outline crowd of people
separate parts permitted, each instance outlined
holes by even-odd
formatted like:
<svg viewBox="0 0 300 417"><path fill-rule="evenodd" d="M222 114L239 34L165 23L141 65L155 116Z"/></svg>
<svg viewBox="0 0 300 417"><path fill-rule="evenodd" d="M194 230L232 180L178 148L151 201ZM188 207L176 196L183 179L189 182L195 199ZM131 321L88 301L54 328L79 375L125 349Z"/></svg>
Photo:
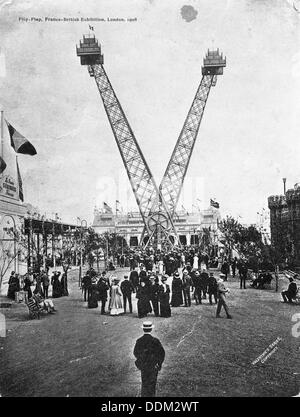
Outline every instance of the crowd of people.
<svg viewBox="0 0 300 417"><path fill-rule="evenodd" d="M29 298L31 298L33 294L40 294L44 298L49 298L49 287L52 287L52 298L56 298L69 295L68 291L67 274L57 271L53 271L51 278L49 275L49 270L45 269L38 273L32 273L30 272L23 275L18 274L14 271L12 271L8 282L8 288L7 297L14 300L17 292L22 290L27 292Z"/></svg>
<svg viewBox="0 0 300 417"><path fill-rule="evenodd" d="M208 256L203 256L193 251L185 253L168 253L164 255L151 253L147 254L137 253L131 255L130 273L121 280L116 276L105 271L99 276L93 268L89 269L82 280L82 289L84 301L88 303L88 308L97 308L100 301L101 305L101 314L117 315L126 313L129 308L129 313L133 313L132 302L133 293L137 301L137 317L144 318L151 313L157 317L171 317L171 308L183 306L188 308L194 303L199 306L206 298L211 306L218 303L218 309L224 306L227 317L231 318L223 295L228 291L224 286L223 281L227 281L229 271L226 267L225 260L221 266L221 273L217 280L213 272L208 273L208 268L211 263Z"/></svg>

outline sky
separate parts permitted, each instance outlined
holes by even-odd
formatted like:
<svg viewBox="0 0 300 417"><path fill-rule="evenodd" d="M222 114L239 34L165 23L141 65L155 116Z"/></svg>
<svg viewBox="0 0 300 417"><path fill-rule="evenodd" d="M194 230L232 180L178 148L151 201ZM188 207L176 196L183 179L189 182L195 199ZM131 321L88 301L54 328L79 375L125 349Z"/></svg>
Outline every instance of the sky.
<svg viewBox="0 0 300 417"><path fill-rule="evenodd" d="M106 71L158 185L161 179L200 81L202 60L208 48L219 48L227 58L227 66L210 93L178 207L207 209L211 198L219 202L221 215L240 216L243 223L256 223L258 213L267 208L267 196L283 193L282 177L286 177L288 189L300 180L299 156L300 106L300 11L300 2L291 0L96 0L55 1L0 0L0 106L9 122L33 143L38 153L33 157L22 155L18 158L23 181L25 200L40 209L41 214L58 213L63 220L74 223L77 217L92 221L94 207L106 202L114 208L118 199L125 212L137 208L95 81L89 75L86 67L81 66L75 48L83 34L89 31L87 22L45 21L45 18L104 18L104 22L91 22L95 34L101 44ZM13 153L6 132L4 154L11 170L15 169ZM183 6L192 6L190 14L183 14ZM106 18L124 18L126 22L112 22Z"/></svg>

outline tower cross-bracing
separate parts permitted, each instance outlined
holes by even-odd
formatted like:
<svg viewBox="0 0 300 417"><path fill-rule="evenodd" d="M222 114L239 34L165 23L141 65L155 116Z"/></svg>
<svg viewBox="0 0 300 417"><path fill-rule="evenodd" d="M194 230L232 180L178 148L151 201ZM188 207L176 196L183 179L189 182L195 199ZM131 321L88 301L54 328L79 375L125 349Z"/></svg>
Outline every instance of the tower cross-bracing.
<svg viewBox="0 0 300 417"><path fill-rule="evenodd" d="M155 181L113 88L103 66L103 57L100 46L94 35L84 35L80 45L76 49L82 65L87 65L90 76L94 77L120 153L144 223L144 229L140 243L144 243L144 237L148 236L147 243L159 248L179 244L178 236L173 220L176 207L193 150L211 86L216 84L217 75L221 75L226 64L226 60L218 51L208 51L202 67L202 79L174 149L160 186L156 185Z"/></svg>

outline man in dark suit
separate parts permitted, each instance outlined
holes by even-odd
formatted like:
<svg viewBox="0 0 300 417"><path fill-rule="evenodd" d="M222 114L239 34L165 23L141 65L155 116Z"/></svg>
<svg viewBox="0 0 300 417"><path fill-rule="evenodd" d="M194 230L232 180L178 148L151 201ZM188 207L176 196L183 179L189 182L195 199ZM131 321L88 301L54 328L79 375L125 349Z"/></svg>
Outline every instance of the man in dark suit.
<svg viewBox="0 0 300 417"><path fill-rule="evenodd" d="M139 275L137 271L136 272L135 268L134 266L130 273L129 279L130 281L133 285L135 289L135 293L137 291L139 284Z"/></svg>
<svg viewBox="0 0 300 417"><path fill-rule="evenodd" d="M98 301L101 301L101 314L105 314L105 305L107 301L107 292L109 288L109 287L107 284L105 276L102 275L99 280L97 284L98 297Z"/></svg>
<svg viewBox="0 0 300 417"><path fill-rule="evenodd" d="M192 283L193 281L194 293L194 297L197 305L198 304L202 304L201 293L201 285L200 274L198 270L191 272Z"/></svg>
<svg viewBox="0 0 300 417"><path fill-rule="evenodd" d="M215 279L214 274L215 273L211 272L209 277L208 284L208 288L209 302L211 306L213 304L212 300L212 296L214 296L215 303L217 304L217 298L218 286L216 278Z"/></svg>
<svg viewBox="0 0 300 417"><path fill-rule="evenodd" d="M245 262L243 262L240 267L240 289L246 289L246 282L248 270L247 265Z"/></svg>
<svg viewBox="0 0 300 417"><path fill-rule="evenodd" d="M281 292L284 302L288 302L290 303L294 302L292 300L296 297L297 291L297 285L294 281L293 278L289 278L290 283L287 290Z"/></svg>
<svg viewBox="0 0 300 417"><path fill-rule="evenodd" d="M132 313L132 302L131 295L135 290L135 289L131 281L128 280L128 276L126 275L120 286L123 295L123 299L124 313L126 313L126 307L127 301L128 299L129 309L130 313Z"/></svg>
<svg viewBox="0 0 300 417"><path fill-rule="evenodd" d="M185 307L190 307L191 305L191 300L190 293L192 284L192 280L190 276L189 275L187 270L184 270L183 273L183 279L182 277L183 285L183 291Z"/></svg>
<svg viewBox="0 0 300 417"><path fill-rule="evenodd" d="M89 274L87 273L82 279L81 283L84 294L84 300L85 302L88 301L90 294L91 290L92 280Z"/></svg>
<svg viewBox="0 0 300 417"><path fill-rule="evenodd" d="M144 322L142 327L144 332L143 336L137 340L133 352L136 359L135 363L137 367L141 372L141 380L142 384L141 391L141 397L155 397L156 389L157 377L165 357L165 351L160 341L150 334L153 328L152 322Z"/></svg>

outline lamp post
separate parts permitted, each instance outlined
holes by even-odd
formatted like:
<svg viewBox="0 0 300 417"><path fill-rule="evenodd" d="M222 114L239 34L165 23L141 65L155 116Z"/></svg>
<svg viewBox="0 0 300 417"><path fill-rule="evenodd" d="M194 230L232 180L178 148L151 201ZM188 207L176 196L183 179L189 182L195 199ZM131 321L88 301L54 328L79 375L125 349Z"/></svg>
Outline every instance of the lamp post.
<svg viewBox="0 0 300 417"><path fill-rule="evenodd" d="M87 221L84 219L77 218L80 220L80 259L79 276L79 289L81 286L82 276L83 258L82 253L83 235L82 231L83 227L87 228Z"/></svg>

